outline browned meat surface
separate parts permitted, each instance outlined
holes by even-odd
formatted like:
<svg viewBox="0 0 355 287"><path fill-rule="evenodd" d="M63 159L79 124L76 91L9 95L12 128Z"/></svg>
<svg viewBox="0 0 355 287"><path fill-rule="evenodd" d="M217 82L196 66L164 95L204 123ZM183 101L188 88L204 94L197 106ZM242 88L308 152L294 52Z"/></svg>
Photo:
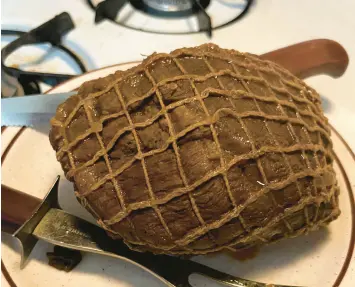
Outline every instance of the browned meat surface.
<svg viewBox="0 0 355 287"><path fill-rule="evenodd" d="M226 249L240 249L306 233L330 222L339 215L338 200L339 190L332 164L332 147L328 123L322 111L319 95L302 81L277 65L254 56L220 48L214 45L203 45L198 47L181 49L168 54L154 54L135 68L83 84L78 93L59 106L55 117L51 122L50 141L67 176L74 184L78 199L97 219L99 223L113 237L123 239L132 249L172 254L201 254Z"/></svg>

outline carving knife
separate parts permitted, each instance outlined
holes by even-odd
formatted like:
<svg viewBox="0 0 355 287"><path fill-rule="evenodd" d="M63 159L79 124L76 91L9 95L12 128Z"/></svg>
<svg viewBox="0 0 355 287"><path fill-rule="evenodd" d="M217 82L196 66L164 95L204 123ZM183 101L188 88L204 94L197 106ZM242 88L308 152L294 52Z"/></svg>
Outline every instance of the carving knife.
<svg viewBox="0 0 355 287"><path fill-rule="evenodd" d="M66 99L75 94L77 92L69 92L65 93L53 94L41 95L43 94L17 97L9 98L1 98L1 126L35 126L43 124L48 124L50 119L53 117L59 104L63 103Z"/></svg>

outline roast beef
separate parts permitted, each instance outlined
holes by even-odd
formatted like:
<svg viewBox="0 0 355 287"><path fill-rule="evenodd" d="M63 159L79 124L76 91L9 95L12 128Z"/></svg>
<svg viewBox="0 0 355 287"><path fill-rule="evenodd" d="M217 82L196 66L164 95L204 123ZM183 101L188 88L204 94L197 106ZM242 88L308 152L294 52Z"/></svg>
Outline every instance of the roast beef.
<svg viewBox="0 0 355 287"><path fill-rule="evenodd" d="M73 182L77 198L92 214L103 228L114 238L121 239L133 250L172 254L203 254L224 249L241 249L303 234L327 224L339 216L338 197L339 191L333 166L332 146L328 122L322 111L320 97L316 91L281 67L251 54L222 49L215 45L208 44L197 47L176 50L169 54L154 54L132 69L84 83L76 94L59 106L51 124L50 140L67 178Z"/></svg>

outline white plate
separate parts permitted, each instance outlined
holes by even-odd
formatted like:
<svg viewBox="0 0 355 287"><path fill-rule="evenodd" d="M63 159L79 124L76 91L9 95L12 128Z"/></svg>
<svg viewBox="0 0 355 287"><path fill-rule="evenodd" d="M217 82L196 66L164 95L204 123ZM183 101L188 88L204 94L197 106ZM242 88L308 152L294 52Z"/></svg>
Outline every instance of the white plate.
<svg viewBox="0 0 355 287"><path fill-rule="evenodd" d="M203 257L196 257L195 260L231 274L250 279L265 282L289 285L312 286L337 286L346 287L355 286L355 260L353 252L355 239L355 211L354 194L351 187L355 187L355 156L340 136L333 128L332 136L336 154L338 159L335 165L341 190L340 203L342 214L335 222L331 223L329 227L299 238L286 240L263 248L256 258L242 262L236 260L223 254ZM110 287L137 286L164 286L160 281L132 264L98 255L86 254L79 266L69 273L61 272L47 265L46 252L52 250L52 246L43 242L39 243L33 252L29 263L23 271L19 269L19 262L20 258L17 244L11 237L2 232L2 257L3 283L8 286L28 287L33 286L45 287L80 286ZM63 175L61 168L49 143L48 136L48 130L39 131L31 129L7 128L2 134L2 161L2 183L41 198L46 194L48 188L58 174ZM82 75L54 88L51 93L71 91L86 81L107 75L119 69L125 70L137 63L129 63L122 65L109 67ZM78 204L74 196L72 185L62 176L60 184L60 203L63 209L89 220L92 220L91 216ZM193 286L218 286L200 277L193 276L192 281Z"/></svg>

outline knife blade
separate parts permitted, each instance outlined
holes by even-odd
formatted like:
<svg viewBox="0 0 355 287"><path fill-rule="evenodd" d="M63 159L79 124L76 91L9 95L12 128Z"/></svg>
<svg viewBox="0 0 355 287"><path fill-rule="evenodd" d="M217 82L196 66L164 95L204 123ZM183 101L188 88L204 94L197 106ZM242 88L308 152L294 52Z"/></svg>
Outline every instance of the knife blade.
<svg viewBox="0 0 355 287"><path fill-rule="evenodd" d="M42 124L48 124L50 119L54 116L57 108L59 104L63 103L69 97L76 94L76 92L66 92L68 93L49 94L43 95L45 94L32 95L19 97L7 98L1 98L1 126L29 126L33 127Z"/></svg>
<svg viewBox="0 0 355 287"><path fill-rule="evenodd" d="M22 259L21 263L22 267L38 240L43 240L52 244L72 249L95 253L120 259L140 267L152 274L169 286L190 287L189 280L189 276L194 273L200 274L219 282L230 286L239 287L287 287L281 285L265 284L236 277L214 269L199 263L193 261L166 255L155 255L151 253L142 253L133 251L126 246L123 241L113 239L106 234L105 230L80 218L61 210L58 204L58 189L59 177L58 177L43 202L27 194L12 189L2 185L2 209L1 213L2 221L2 230L4 225L15 224L19 224L29 215L29 219L12 235L19 239L22 245ZM34 206L37 206L35 212L31 212Z"/></svg>

